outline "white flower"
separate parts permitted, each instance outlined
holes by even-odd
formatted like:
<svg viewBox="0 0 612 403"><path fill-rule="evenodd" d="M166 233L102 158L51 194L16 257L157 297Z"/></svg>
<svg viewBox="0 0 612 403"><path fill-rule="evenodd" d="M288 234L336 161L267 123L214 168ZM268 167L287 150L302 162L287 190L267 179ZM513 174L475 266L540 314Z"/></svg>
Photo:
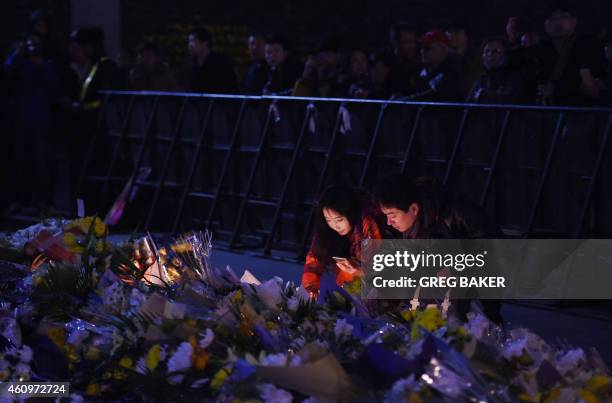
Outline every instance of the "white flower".
<svg viewBox="0 0 612 403"><path fill-rule="evenodd" d="M464 326L467 331L478 340L482 339L483 336L489 331L491 323L485 316L479 313L474 314L468 314L469 320Z"/></svg>
<svg viewBox="0 0 612 403"><path fill-rule="evenodd" d="M15 366L15 370L16 374L20 375L20 376L29 374L31 369L29 365L22 363L20 363Z"/></svg>
<svg viewBox="0 0 612 403"><path fill-rule="evenodd" d="M210 346L214 339L214 335L213 331L209 328L207 328L204 336L199 342L199 347L203 349L205 349Z"/></svg>
<svg viewBox="0 0 612 403"><path fill-rule="evenodd" d="M566 374L580 365L580 363L585 361L585 356L584 352L581 348L578 348L567 351L563 356L561 356L557 362L556 368L562 375L566 375Z"/></svg>
<svg viewBox="0 0 612 403"><path fill-rule="evenodd" d="M195 381L191 384L191 388L199 388L205 385L209 380L209 378L202 378Z"/></svg>
<svg viewBox="0 0 612 403"><path fill-rule="evenodd" d="M70 394L69 400L70 398L70 403L84 403L85 401L82 395L76 394L72 393L74 394Z"/></svg>
<svg viewBox="0 0 612 403"><path fill-rule="evenodd" d="M144 357L142 357L136 362L135 367L135 371L143 375L145 375L147 371L146 364Z"/></svg>
<svg viewBox="0 0 612 403"><path fill-rule="evenodd" d="M285 390L278 388L272 384L265 384L260 386L261 395L260 396L264 403L290 403L293 401L293 397L291 393Z"/></svg>
<svg viewBox="0 0 612 403"><path fill-rule="evenodd" d="M186 370L191 367L191 362L193 351L191 344L187 342L182 342L179 346L175 352L172 356L168 361L167 366L168 373L172 373ZM169 377L168 381L173 384L176 384L181 382L183 378L183 375L176 375Z"/></svg>
<svg viewBox="0 0 612 403"><path fill-rule="evenodd" d="M19 352L19 357L22 362L26 363L30 362L33 358L33 353L32 349L28 346L24 344Z"/></svg>
<svg viewBox="0 0 612 403"><path fill-rule="evenodd" d="M129 304L132 309L137 310L145 303L147 299L147 295L141 292L136 288L132 288L131 294L130 295Z"/></svg>
<svg viewBox="0 0 612 403"><path fill-rule="evenodd" d="M525 338L520 338L522 339L513 340L507 343L504 347L502 352L503 356L507 359L511 359L513 357L518 357L522 356L524 351L526 347L527 341Z"/></svg>
<svg viewBox="0 0 612 403"><path fill-rule="evenodd" d="M69 335L67 339L67 343L76 346L80 346L84 340L88 337L89 333L87 330L84 330L79 329L72 331Z"/></svg>
<svg viewBox="0 0 612 403"><path fill-rule="evenodd" d="M264 357L260 360L260 365L265 366L285 366L287 363L287 357L286 355L282 353L277 353L279 354L270 354Z"/></svg>
<svg viewBox="0 0 612 403"><path fill-rule="evenodd" d="M257 294L261 300L269 309L276 310L278 306L282 301L282 291L278 276L255 287Z"/></svg>
<svg viewBox="0 0 612 403"><path fill-rule="evenodd" d="M337 339L341 339L345 336L349 336L351 335L353 330L353 326L351 324L347 323L346 319L341 319L336 322L334 329L334 332Z"/></svg>
<svg viewBox="0 0 612 403"><path fill-rule="evenodd" d="M392 402L406 400L401 397L406 396L407 392L410 392L416 385L415 379L414 375L410 375L409 377L400 379L395 382L389 392L385 396L385 402Z"/></svg>
<svg viewBox="0 0 612 403"><path fill-rule="evenodd" d="M296 296L293 296L287 300L287 306L290 312L296 312L299 307L300 301Z"/></svg>

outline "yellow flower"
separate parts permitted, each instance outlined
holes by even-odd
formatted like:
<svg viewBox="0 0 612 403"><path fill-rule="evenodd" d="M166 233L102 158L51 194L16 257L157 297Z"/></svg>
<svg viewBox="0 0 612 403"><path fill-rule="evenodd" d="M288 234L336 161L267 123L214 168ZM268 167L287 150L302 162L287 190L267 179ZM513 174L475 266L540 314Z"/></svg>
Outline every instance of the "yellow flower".
<svg viewBox="0 0 612 403"><path fill-rule="evenodd" d="M86 352L85 355L86 359L92 361L96 361L99 359L100 355L100 350L96 347L89 347Z"/></svg>
<svg viewBox="0 0 612 403"><path fill-rule="evenodd" d="M104 250L108 250L108 244L102 240L98 240L100 241L97 241L95 247L95 251L97 254L101 254Z"/></svg>
<svg viewBox="0 0 612 403"><path fill-rule="evenodd" d="M68 232L64 234L63 239L64 243L68 249L70 251L74 253L81 253L84 251L84 247L80 245L76 237L73 233Z"/></svg>
<svg viewBox="0 0 612 403"><path fill-rule="evenodd" d="M40 286L43 282L43 280L41 276L34 276L33 279L33 283L35 287L36 287Z"/></svg>
<svg viewBox="0 0 612 403"><path fill-rule="evenodd" d="M597 393L610 384L610 380L607 376L601 375L596 375L591 378L587 383L586 388L587 389L592 392Z"/></svg>
<svg viewBox="0 0 612 403"><path fill-rule="evenodd" d="M400 312L401 317L405 320L411 322L409 321L413 321L416 316L417 312L413 310L407 309L405 309Z"/></svg>
<svg viewBox="0 0 612 403"><path fill-rule="evenodd" d="M95 218L94 231L94 235L99 238L103 237L107 231L107 228L103 221L99 218L97 217Z"/></svg>
<svg viewBox="0 0 612 403"><path fill-rule="evenodd" d="M417 340L420 336L420 329L423 328L430 332L434 331L444 325L444 319L442 318L440 310L435 307L431 307L433 308L428 308L418 314L417 315L413 323L411 331L411 336L413 340Z"/></svg>
<svg viewBox="0 0 612 403"><path fill-rule="evenodd" d="M278 329L279 326L275 323L270 321L267 321L266 324L266 328L269 330L274 330Z"/></svg>
<svg viewBox="0 0 612 403"><path fill-rule="evenodd" d="M154 371L157 367L159 363L160 359L161 347L159 344L156 344L150 348L146 356L146 366L150 371Z"/></svg>
<svg viewBox="0 0 612 403"><path fill-rule="evenodd" d="M578 391L578 395L581 399L587 403L599 403L601 400L594 394L588 390L584 389L579 389Z"/></svg>
<svg viewBox="0 0 612 403"><path fill-rule="evenodd" d="M133 367L134 364L132 359L129 357L125 356L120 359L119 364L121 367L129 369Z"/></svg>
<svg viewBox="0 0 612 403"><path fill-rule="evenodd" d="M89 396L99 396L101 391L100 385L95 383L93 384L89 384L86 389L85 394Z"/></svg>
<svg viewBox="0 0 612 403"><path fill-rule="evenodd" d="M232 304L236 305L240 303L242 300L243 299L242 290L237 290L237 291L233 293L230 299L232 303Z"/></svg>
<svg viewBox="0 0 612 403"><path fill-rule="evenodd" d="M361 293L362 287L362 283L360 278L358 278L350 282L345 283L344 285L344 289L351 295L357 295Z"/></svg>
<svg viewBox="0 0 612 403"><path fill-rule="evenodd" d="M62 349L64 349L65 345L65 334L63 329L59 328L51 328L47 330L47 335L52 342L56 345Z"/></svg>
<svg viewBox="0 0 612 403"><path fill-rule="evenodd" d="M559 388L554 388L550 390L550 391L542 400L543 403L551 403L556 401L557 399L561 394L561 392ZM532 401L537 401L535 400L529 400Z"/></svg>
<svg viewBox="0 0 612 403"><path fill-rule="evenodd" d="M213 377L211 381L210 386L215 389L218 389L222 387L224 383L231 373L232 370L231 367L224 367L220 369L219 369L215 375Z"/></svg>

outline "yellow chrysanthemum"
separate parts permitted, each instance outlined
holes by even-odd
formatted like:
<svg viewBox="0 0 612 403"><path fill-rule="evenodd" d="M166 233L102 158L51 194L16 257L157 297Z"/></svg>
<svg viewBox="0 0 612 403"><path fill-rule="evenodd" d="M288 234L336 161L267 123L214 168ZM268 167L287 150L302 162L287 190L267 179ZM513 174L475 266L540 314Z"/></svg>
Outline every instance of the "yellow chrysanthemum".
<svg viewBox="0 0 612 403"><path fill-rule="evenodd" d="M418 314L417 315L413 323L411 331L411 336L413 340L417 340L420 336L420 329L423 328L430 332L434 331L443 326L445 322L441 315L441 313L439 309L435 307L431 307L426 309Z"/></svg>
<svg viewBox="0 0 612 403"><path fill-rule="evenodd" d="M121 358L119 362L119 366L129 369L133 367L134 363L132 359L129 357L125 356Z"/></svg>
<svg viewBox="0 0 612 403"><path fill-rule="evenodd" d="M101 391L100 385L95 383L93 384L89 384L86 389L85 392L86 395L91 396L99 396Z"/></svg>
<svg viewBox="0 0 612 403"><path fill-rule="evenodd" d="M587 389L592 392L597 393L599 392L610 384L610 380L611 379L606 376L602 375L596 375L591 378L587 383L586 388Z"/></svg>
<svg viewBox="0 0 612 403"><path fill-rule="evenodd" d="M156 344L150 348L146 356L145 362L147 367L150 371L154 371L157 367L160 361L161 347L159 344Z"/></svg>
<svg viewBox="0 0 612 403"><path fill-rule="evenodd" d="M90 347L86 350L85 354L85 358L88 360L93 361L97 361L100 357L101 350L96 347Z"/></svg>
<svg viewBox="0 0 612 403"><path fill-rule="evenodd" d="M590 391L586 389L579 389L577 393L578 393L578 395L584 402L589 403L600 403L601 401L597 396Z"/></svg>
<svg viewBox="0 0 612 403"><path fill-rule="evenodd" d="M231 367L224 367L220 369L219 369L212 379L210 385L213 389L218 389L222 387L224 383L231 373L232 371Z"/></svg>

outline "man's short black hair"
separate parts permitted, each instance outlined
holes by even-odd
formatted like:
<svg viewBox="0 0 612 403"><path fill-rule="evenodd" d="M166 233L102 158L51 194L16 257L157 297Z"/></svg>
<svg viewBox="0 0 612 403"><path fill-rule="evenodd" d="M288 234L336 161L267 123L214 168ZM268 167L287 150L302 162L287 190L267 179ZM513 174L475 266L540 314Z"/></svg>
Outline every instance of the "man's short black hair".
<svg viewBox="0 0 612 403"><path fill-rule="evenodd" d="M255 29L250 29L247 34L247 38L252 36L256 38L260 38L265 39L266 37L266 35L264 31L259 29L253 28Z"/></svg>
<svg viewBox="0 0 612 403"><path fill-rule="evenodd" d="M289 45L287 41L284 37L279 34L275 33L274 33L267 35L265 41L266 44L279 44L282 46L285 51L289 51Z"/></svg>
<svg viewBox="0 0 612 403"><path fill-rule="evenodd" d="M200 27L194 27L194 28L190 30L189 35L193 35L201 42L207 42L209 46L212 46L212 36L210 32L204 27L202 26L198 26Z"/></svg>
<svg viewBox="0 0 612 403"><path fill-rule="evenodd" d="M572 0L552 0L549 4L546 10L546 18L550 18L554 13L559 12L564 12L568 13L574 17L576 17L576 6Z"/></svg>
<svg viewBox="0 0 612 403"><path fill-rule="evenodd" d="M385 176L378 182L374 189L374 196L377 202L381 205L388 208L396 208L405 211L409 211L410 205L416 202L420 202L419 197L419 193L415 185L414 179L399 173L393 173Z"/></svg>
<svg viewBox="0 0 612 403"><path fill-rule="evenodd" d="M401 22L394 24L390 29L390 37L392 41L397 42L400 38L401 32L408 32L414 34L415 36L417 35L417 31L414 26L406 22Z"/></svg>
<svg viewBox="0 0 612 403"><path fill-rule="evenodd" d="M140 41L137 46L137 50L138 52L149 51L155 54L159 55L160 53L160 49L159 45L156 41L148 39L147 39Z"/></svg>

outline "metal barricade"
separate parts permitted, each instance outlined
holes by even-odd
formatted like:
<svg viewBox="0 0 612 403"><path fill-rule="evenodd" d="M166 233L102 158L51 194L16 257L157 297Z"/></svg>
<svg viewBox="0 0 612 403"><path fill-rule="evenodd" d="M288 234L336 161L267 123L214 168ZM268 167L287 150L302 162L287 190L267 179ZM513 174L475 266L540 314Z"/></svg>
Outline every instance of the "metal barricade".
<svg viewBox="0 0 612 403"><path fill-rule="evenodd" d="M391 172L431 176L483 206L510 235L527 237L600 236L612 233L612 209L608 199L612 166L608 153L612 109L493 105L337 99L147 92L105 91L100 134L93 138L81 177L80 192L103 213L122 191L137 195L130 202L125 223L132 228L171 232L208 228L231 249L248 248L270 255L273 250L289 251L300 259L307 249L314 216L314 203L325 187L332 183L344 183L370 190L380 177ZM102 166L92 166L91 160L101 142L111 151ZM147 178L137 178L143 167L151 170Z"/></svg>

